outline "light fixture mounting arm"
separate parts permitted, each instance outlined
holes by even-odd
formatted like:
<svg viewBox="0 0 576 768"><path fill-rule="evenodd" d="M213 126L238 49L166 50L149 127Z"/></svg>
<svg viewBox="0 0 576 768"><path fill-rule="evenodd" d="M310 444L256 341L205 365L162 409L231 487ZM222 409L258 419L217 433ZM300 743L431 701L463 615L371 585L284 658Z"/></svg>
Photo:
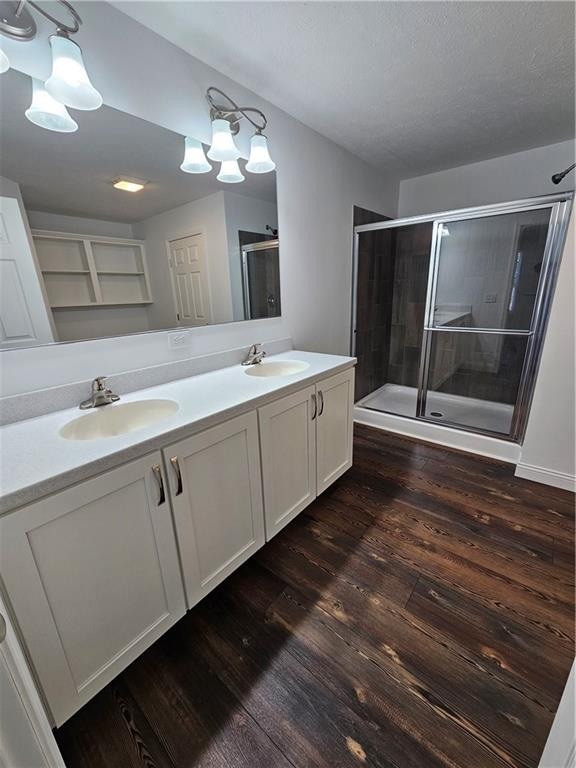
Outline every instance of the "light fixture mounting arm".
<svg viewBox="0 0 576 768"><path fill-rule="evenodd" d="M211 86L206 90L206 98L210 106L210 115L212 120L217 119L226 119L230 124L231 134L236 135L239 130L239 124L242 118L244 118L253 125L259 135L267 127L267 119L263 112L257 108L240 106L226 94L218 88ZM216 101L215 97L216 95L224 99L227 103L223 104Z"/></svg>
<svg viewBox="0 0 576 768"><path fill-rule="evenodd" d="M57 18L41 7L33 0L20 0L16 3L2 0L0 18L0 33L14 39L24 41L34 39L37 31L36 24L29 10L31 8L39 13L55 25L57 34L66 36L77 33L82 23L81 17L71 4L65 0L57 0L66 10L70 17L71 21L66 22Z"/></svg>

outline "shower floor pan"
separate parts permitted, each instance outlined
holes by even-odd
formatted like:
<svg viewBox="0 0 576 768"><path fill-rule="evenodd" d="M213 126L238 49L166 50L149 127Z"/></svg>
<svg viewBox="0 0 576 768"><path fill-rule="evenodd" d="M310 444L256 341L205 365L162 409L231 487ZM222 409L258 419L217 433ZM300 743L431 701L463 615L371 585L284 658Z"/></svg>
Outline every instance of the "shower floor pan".
<svg viewBox="0 0 576 768"><path fill-rule="evenodd" d="M510 431L514 407L511 405L450 394L429 391L426 400L427 417L439 423L448 422L468 428L493 431L507 435ZM356 403L358 406L402 416L415 418L417 405L417 389L401 385L386 384Z"/></svg>

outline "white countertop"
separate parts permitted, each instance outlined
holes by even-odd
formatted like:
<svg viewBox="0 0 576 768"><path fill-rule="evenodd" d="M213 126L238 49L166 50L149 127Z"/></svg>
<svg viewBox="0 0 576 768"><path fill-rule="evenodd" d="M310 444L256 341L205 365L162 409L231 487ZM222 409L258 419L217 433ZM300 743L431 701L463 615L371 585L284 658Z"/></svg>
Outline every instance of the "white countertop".
<svg viewBox="0 0 576 768"><path fill-rule="evenodd" d="M193 433L250 410L328 375L347 369L355 363L354 358L290 350L265 360L299 360L310 364L306 370L287 376L265 378L247 375L244 367L238 365L136 391L122 396L120 403L149 399L170 399L180 404L177 412L157 422L124 435L84 441L67 440L58 433L63 426L83 413L76 407L0 427L0 444L2 455L0 466L0 513L4 513L104 471L168 445ZM105 408L115 408L113 403Z"/></svg>
<svg viewBox="0 0 576 768"><path fill-rule="evenodd" d="M456 321L466 317L470 314L470 310L466 311L436 311L434 314L434 320L436 325L448 325Z"/></svg>

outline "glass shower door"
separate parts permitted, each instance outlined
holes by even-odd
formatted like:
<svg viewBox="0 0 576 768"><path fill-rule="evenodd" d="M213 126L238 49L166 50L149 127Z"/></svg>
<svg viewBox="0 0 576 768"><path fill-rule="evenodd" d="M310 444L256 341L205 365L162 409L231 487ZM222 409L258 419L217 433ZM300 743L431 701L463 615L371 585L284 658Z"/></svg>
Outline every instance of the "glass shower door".
<svg viewBox="0 0 576 768"><path fill-rule="evenodd" d="M276 317L281 316L280 291L279 244L278 239L245 245L242 249L243 291L245 319L256 319Z"/></svg>
<svg viewBox="0 0 576 768"><path fill-rule="evenodd" d="M430 421L510 438L514 438L518 420L517 406L524 382L524 374L534 337L537 308L547 264L549 232L554 205L545 205L528 209L438 220L435 224L435 241L422 358L418 410L418 416Z"/></svg>

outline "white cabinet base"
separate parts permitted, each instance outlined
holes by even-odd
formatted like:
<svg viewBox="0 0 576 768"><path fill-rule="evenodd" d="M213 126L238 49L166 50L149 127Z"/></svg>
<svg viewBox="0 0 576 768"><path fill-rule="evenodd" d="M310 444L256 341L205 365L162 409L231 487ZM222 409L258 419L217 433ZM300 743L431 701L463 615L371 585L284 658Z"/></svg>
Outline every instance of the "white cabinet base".
<svg viewBox="0 0 576 768"><path fill-rule="evenodd" d="M161 465L161 453L155 453L36 503L0 520L2 573L8 593L56 723L60 725L168 629L186 610L170 507L167 500L159 506L159 490L151 467Z"/></svg>
<svg viewBox="0 0 576 768"><path fill-rule="evenodd" d="M319 404L317 422L317 494L322 493L346 471L353 465L353 419L354 385L353 371L348 370L319 382L317 386Z"/></svg>
<svg viewBox="0 0 576 768"><path fill-rule="evenodd" d="M316 387L311 386L259 409L259 416L266 529L266 537L268 541L316 498L316 420L317 407L315 403Z"/></svg>
<svg viewBox="0 0 576 768"><path fill-rule="evenodd" d="M353 465L353 370L350 369L320 381L315 385L280 399L259 409L259 418L266 528L266 537L268 541Z"/></svg>
<svg viewBox="0 0 576 768"><path fill-rule="evenodd" d="M173 506L189 609L193 606L256 551L264 542L264 532L257 416L252 412L179 442L164 451L169 467ZM181 473L181 493L178 486L177 471Z"/></svg>

